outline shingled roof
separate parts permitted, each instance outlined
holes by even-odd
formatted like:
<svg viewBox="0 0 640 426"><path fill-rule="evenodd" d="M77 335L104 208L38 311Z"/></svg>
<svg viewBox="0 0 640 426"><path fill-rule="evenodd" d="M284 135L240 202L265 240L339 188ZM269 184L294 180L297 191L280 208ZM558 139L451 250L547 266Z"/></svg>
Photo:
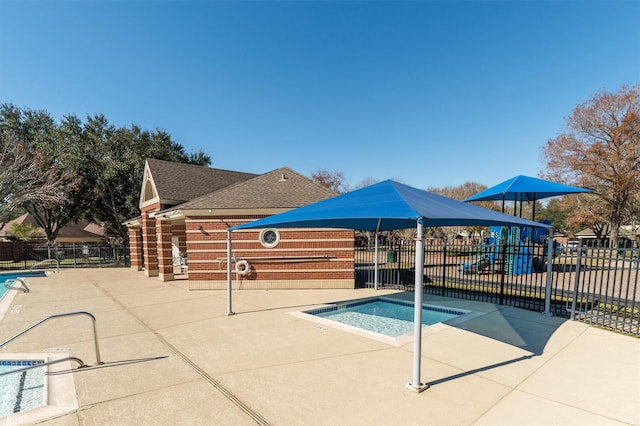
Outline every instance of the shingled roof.
<svg viewBox="0 0 640 426"><path fill-rule="evenodd" d="M256 174L232 171L195 165L152 159L147 159L147 164L151 174L159 199L165 201L184 202L243 181L256 177Z"/></svg>
<svg viewBox="0 0 640 426"><path fill-rule="evenodd" d="M283 167L207 194L172 208L181 210L220 209L287 209L300 207L312 203L337 195L338 194L328 189L287 167Z"/></svg>

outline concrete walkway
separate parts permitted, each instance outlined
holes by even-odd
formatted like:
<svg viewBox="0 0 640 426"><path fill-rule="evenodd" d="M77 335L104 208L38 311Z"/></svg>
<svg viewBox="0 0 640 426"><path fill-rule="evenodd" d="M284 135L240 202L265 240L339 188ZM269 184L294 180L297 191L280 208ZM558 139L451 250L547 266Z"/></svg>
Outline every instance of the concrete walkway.
<svg viewBox="0 0 640 426"><path fill-rule="evenodd" d="M468 425L640 425L640 340L582 324L518 309L468 301L425 296L427 302L472 310L480 315L454 326L445 325L424 331L422 355L422 380L432 386L420 395L404 388L412 376L412 342L395 346L301 319L289 313L332 302L388 294L412 298L410 294L389 291L359 290L234 291L234 316L225 316L226 291L188 291L186 281L163 282L126 269L68 269L45 278L27 278L31 293L16 293L0 324L1 342L48 315L85 310L96 316L103 365L75 370L63 370L59 376L74 377L78 407L42 420L22 414L0 419L0 424L106 425ZM0 349L0 353L67 353L93 365L96 361L90 322L86 317L70 317L49 321Z"/></svg>

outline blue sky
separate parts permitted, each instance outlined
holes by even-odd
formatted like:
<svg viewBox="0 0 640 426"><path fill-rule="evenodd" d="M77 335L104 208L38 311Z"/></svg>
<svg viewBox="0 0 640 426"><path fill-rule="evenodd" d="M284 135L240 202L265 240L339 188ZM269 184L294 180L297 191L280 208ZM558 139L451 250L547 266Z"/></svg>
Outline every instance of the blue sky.
<svg viewBox="0 0 640 426"><path fill-rule="evenodd" d="M470 181L491 186L519 174L535 176L544 168L540 147L563 131L571 110L602 90L616 92L622 85L640 82L640 2L636 1L371 1L0 1L0 102L49 111L57 120L70 113L85 119L87 115L104 114L113 125L165 130L189 151L202 149L213 158L213 167L261 173L286 165L306 175L317 169L343 172L349 185L356 185L365 179L395 179L420 188L454 186Z"/></svg>

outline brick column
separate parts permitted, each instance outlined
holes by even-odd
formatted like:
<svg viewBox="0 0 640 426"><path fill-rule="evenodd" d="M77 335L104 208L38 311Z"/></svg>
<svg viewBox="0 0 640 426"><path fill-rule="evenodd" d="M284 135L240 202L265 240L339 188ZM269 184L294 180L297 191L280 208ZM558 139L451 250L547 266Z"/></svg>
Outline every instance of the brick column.
<svg viewBox="0 0 640 426"><path fill-rule="evenodd" d="M157 254L159 275L160 281L171 281L174 279L173 266L172 243L172 229L171 222L167 220L163 221L157 219L156 224Z"/></svg>
<svg viewBox="0 0 640 426"><path fill-rule="evenodd" d="M142 212L142 236L143 242L145 275L149 277L154 277L158 276L158 269L157 248L155 219L149 217L147 212Z"/></svg>
<svg viewBox="0 0 640 426"><path fill-rule="evenodd" d="M141 271L143 268L143 257L142 236L140 228L129 228L128 230L130 250L130 259L131 269L135 271Z"/></svg>

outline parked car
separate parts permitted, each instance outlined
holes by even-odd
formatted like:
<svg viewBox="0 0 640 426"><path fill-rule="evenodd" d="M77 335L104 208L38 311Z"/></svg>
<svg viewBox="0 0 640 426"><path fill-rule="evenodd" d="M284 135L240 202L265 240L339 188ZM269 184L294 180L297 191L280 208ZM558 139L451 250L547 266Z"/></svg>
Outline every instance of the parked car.
<svg viewBox="0 0 640 426"><path fill-rule="evenodd" d="M569 240L567 243L567 250L570 252L577 252L579 247L580 247L580 241L576 239L577 240ZM583 245L582 250L583 253L586 253L586 246Z"/></svg>
<svg viewBox="0 0 640 426"><path fill-rule="evenodd" d="M565 253L567 248L563 244L556 241L554 241L553 244L554 256L559 256Z"/></svg>

